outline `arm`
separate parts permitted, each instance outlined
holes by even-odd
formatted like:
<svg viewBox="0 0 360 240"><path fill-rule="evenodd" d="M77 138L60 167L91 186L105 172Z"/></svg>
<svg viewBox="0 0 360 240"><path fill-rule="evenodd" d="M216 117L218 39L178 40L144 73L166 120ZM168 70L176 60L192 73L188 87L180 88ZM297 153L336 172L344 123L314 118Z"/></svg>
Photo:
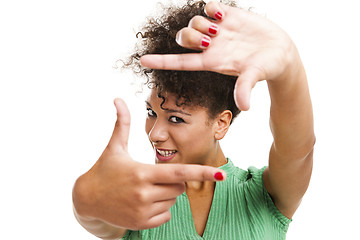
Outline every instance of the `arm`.
<svg viewBox="0 0 360 240"><path fill-rule="evenodd" d="M89 232L99 238L106 240L111 240L120 239L126 234L127 230L119 227L113 226L103 221L98 220L94 219L89 219L85 217L80 216L76 211L74 208L74 213L76 218L80 225L86 229Z"/></svg>
<svg viewBox="0 0 360 240"><path fill-rule="evenodd" d="M309 183L312 166L312 151L315 140L313 126L312 107L305 72L295 45L286 33L276 25L264 18L253 13L214 2L206 4L206 13L218 21L211 21L201 17L193 18L188 27L178 31L177 40L181 46L204 51L196 54L162 55L145 55L140 59L143 65L149 68L183 70L203 70L238 76L234 92L235 102L240 110L248 110L250 106L250 96L252 88L260 81L267 80L271 101L271 109L270 124L274 139L270 152L269 161L269 166L264 173L264 184L273 199L275 204L284 215L290 218L294 214ZM210 35L208 29L213 24L217 25L219 30L216 35ZM208 47L201 46L201 42L204 37L210 37L211 41ZM217 17L219 12L222 16L221 20Z"/></svg>
<svg viewBox="0 0 360 240"><path fill-rule="evenodd" d="M89 232L97 237L105 240L109 240L118 239L124 236L127 231L127 229L115 226L98 219L86 216L86 209L83 213L81 209L89 205L87 197L90 194L86 192L89 190L83 187L89 184L83 182L87 175L83 175L77 180L74 186L73 191L73 209L75 217L81 226Z"/></svg>
<svg viewBox="0 0 360 240"><path fill-rule="evenodd" d="M78 178L73 189L73 203L75 216L80 224L92 234L103 239L118 239L126 233L127 229L136 230L158 227L171 219L170 207L176 203L176 197L185 191L185 181L216 181L215 175L220 172L226 179L226 173L216 168L206 166L178 164L152 165L142 164L132 160L127 151L127 145L130 126L130 114L125 103L121 99L116 99L115 104L117 111L117 119L113 133L108 145L99 159L90 170Z"/></svg>
<svg viewBox="0 0 360 240"><path fill-rule="evenodd" d="M315 142L315 138L313 124L313 114L311 101L305 71L295 46L291 42L292 48L290 56L292 56L291 60L283 75L275 79L267 81L271 99L270 118L270 126L274 139L269 156L269 167L265 170L263 178L265 186L278 209L288 218L292 217L300 203L303 196L307 189L311 175L313 163L313 147Z"/></svg>

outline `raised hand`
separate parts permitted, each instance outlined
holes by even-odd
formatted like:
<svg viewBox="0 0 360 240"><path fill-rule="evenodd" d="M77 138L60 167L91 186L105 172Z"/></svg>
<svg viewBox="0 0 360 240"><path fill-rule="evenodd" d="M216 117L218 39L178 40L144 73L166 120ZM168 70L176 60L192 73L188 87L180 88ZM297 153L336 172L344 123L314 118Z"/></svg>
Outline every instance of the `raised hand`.
<svg viewBox="0 0 360 240"><path fill-rule="evenodd" d="M117 119L113 133L108 145L99 159L96 163L89 171L79 178L74 188L74 205L76 212L82 219L102 221L109 224L105 229L111 225L119 228L137 230L157 227L170 220L170 208L176 201L176 197L185 191L185 181L216 181L215 176L223 175L223 179L227 178L225 172L219 169L205 166L195 165L173 164L149 165L136 162L132 160L127 151L127 147L130 124L130 115L126 105L121 99L116 99L115 104L117 111ZM99 236L102 234L93 225L89 230ZM86 228L85 224L81 224Z"/></svg>
<svg viewBox="0 0 360 240"><path fill-rule="evenodd" d="M289 71L294 71L289 69L289 65L297 62L298 56L296 48L287 34L276 25L261 16L255 14L238 8L230 7L220 3L215 2L211 2L206 5L206 11L207 15L217 20L209 20L203 17L199 16L194 17L190 22L187 28L180 30L177 35L177 42L183 47L205 51L197 54L159 55L146 55L141 58L141 64L149 68L160 69L187 70L193 71L201 70L218 72L224 74L238 76L235 89L234 95L237 106L242 110L248 110L251 90L258 81L265 80L275 80L280 78Z"/></svg>

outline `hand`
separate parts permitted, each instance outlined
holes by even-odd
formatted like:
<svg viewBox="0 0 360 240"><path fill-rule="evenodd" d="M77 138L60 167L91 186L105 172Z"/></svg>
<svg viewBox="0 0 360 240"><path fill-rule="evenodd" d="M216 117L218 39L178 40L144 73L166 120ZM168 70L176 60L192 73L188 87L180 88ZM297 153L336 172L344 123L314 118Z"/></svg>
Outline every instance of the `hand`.
<svg viewBox="0 0 360 240"><path fill-rule="evenodd" d="M290 64L296 64L297 51L294 45L286 33L277 26L271 22L262 17L245 10L227 6L223 4L215 2L211 2L206 5L205 9L208 16L219 20L213 21L209 20L200 16L194 17L190 22L187 28L180 30L177 35L177 41L181 46L192 49L205 50L197 54L157 55L146 55L141 58L141 64L146 67L157 69L188 70L193 71L197 70L212 71L224 74L238 76L234 92L235 102L240 110L248 110L250 106L250 94L252 89L258 81L265 80L274 80L278 79L287 72ZM213 26L217 27L216 33L209 28ZM204 38L209 45L203 43ZM220 20L219 12L222 16Z"/></svg>
<svg viewBox="0 0 360 240"><path fill-rule="evenodd" d="M74 199L74 205L78 214L93 219L101 220L108 223L122 228L135 230L153 228L161 225L171 219L170 208L176 201L176 197L185 191L185 181L215 181L215 174L221 172L225 179L226 175L225 172L219 169L205 166L176 164L148 165L139 163L132 160L127 151L127 147L130 124L130 115L126 105L121 99L115 99L115 104L117 111L117 119L113 133L108 145L95 165L76 182L74 192L81 192Z"/></svg>

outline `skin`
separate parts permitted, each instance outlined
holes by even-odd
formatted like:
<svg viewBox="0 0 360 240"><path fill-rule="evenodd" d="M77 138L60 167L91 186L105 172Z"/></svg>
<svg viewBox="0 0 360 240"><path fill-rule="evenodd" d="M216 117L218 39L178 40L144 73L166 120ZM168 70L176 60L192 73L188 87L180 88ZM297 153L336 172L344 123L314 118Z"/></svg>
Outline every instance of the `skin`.
<svg viewBox="0 0 360 240"><path fill-rule="evenodd" d="M226 110L219 114L213 119L209 118L207 109L197 106L188 107L190 106L180 107L176 106L176 97L172 94L166 94L166 101L161 109L162 99L157 97L157 91L153 89L151 94L146 102L148 113L145 130L154 149L175 150L174 157L168 161L162 161L156 158L156 163L161 164L170 164L174 163L208 165L208 166L219 167L227 163L227 161L221 149L219 142L225 135L229 128L232 115L230 110ZM215 187L215 182L204 182L188 181L185 185L196 229L199 235L202 236L205 229L207 220L210 210Z"/></svg>
<svg viewBox="0 0 360 240"><path fill-rule="evenodd" d="M305 71L295 45L286 33L273 23L255 14L239 9L229 7L216 2L211 2L206 5L206 13L213 18L219 11L223 16L221 20L213 21L198 17L189 22L189 26L178 33L177 41L181 46L193 49L203 49L203 53L178 55L148 55L141 58L142 64L149 68L183 70L205 70L238 76L234 93L234 99L239 109L248 110L250 106L250 96L252 88L260 81L267 80L271 102L270 117L270 126L274 139L269 155L269 166L265 171L263 177L264 184L278 209L288 218L292 217L299 205L309 183L313 164L313 148L315 140L312 108ZM214 175L217 170L207 166L180 164L159 164L155 166L142 164L133 161L127 152L127 141L130 122L130 116L125 104L119 99L114 102L117 108L118 118L113 135L103 154L93 168L79 178L74 186L73 197L75 215L82 226L92 233L104 239L113 239L123 235L127 229L143 229L159 226L170 219L169 209L175 202L176 197L186 190L189 195L197 232L202 234L207 218L213 195L214 183L205 183L209 180L214 181ZM149 101L158 119L148 119L146 130L152 145L178 150L177 156L172 160L187 164L187 144L182 142L182 138L188 138L173 130L180 127L169 122L169 115L159 109L157 99L150 97ZM209 125L207 129L197 129L208 133L205 145L198 146L197 158L198 164L206 163L211 166L222 165L211 157L218 155L221 162L223 154L210 150L206 144L213 147L222 136L215 130L227 120L219 121L220 117ZM204 36L210 37L209 47L203 47L201 43ZM217 34L209 34L209 27L214 24L218 27ZM200 109L182 109L196 115L193 110L200 113ZM195 124L205 121L199 117ZM185 129L192 126L179 126Z"/></svg>
<svg viewBox="0 0 360 240"><path fill-rule="evenodd" d="M175 103L176 99L174 95L168 94L163 109L160 106L162 99L157 97L157 90L153 90L147 101L147 111L148 113L145 130L148 137L153 148L172 150L176 150L174 158L169 161L162 162L156 158L156 163L170 163L197 164L218 167L225 164L227 161L221 149L218 141L223 137L228 129L228 120L231 119L231 111L226 111L220 115L215 119L209 119L208 113L206 109L199 107L177 107Z"/></svg>
<svg viewBox="0 0 360 240"><path fill-rule="evenodd" d="M159 226L170 220L171 216L170 211L171 206L176 203L176 197L185 191L185 182L194 181L202 182L209 181L216 181L214 175L220 172L226 180L226 172L209 166L177 164L164 164L154 165L142 164L132 160L127 151L127 145L130 126L130 115L125 103L120 99L115 99L115 105L117 112L117 119L112 137L100 158L90 170L78 178L73 189L74 214L79 223L89 232L102 239L115 239L124 235L128 229L137 230L152 228Z"/></svg>
<svg viewBox="0 0 360 240"><path fill-rule="evenodd" d="M290 38L283 30L273 23L253 13L214 2L210 2L206 6L205 10L210 17L215 18L215 13L222 13L222 19L214 22L201 17L193 18L188 27L178 31L177 40L181 46L193 49L205 49L201 45L202 38L209 35L208 28L215 23L219 30L217 35L211 37L210 45L202 53L196 54L160 55L149 55L141 57L141 63L147 67L157 69L187 70L191 71L200 70L214 71L219 73L238 76L234 92L234 99L239 109L245 111L250 108L250 92L257 82L266 80L271 100L270 117L270 126L274 140L269 152L269 167L264 171L263 179L265 186L277 207L286 217L291 218L298 207L308 187L311 175L313 163L313 149L315 142L312 107L305 70L296 47Z"/></svg>

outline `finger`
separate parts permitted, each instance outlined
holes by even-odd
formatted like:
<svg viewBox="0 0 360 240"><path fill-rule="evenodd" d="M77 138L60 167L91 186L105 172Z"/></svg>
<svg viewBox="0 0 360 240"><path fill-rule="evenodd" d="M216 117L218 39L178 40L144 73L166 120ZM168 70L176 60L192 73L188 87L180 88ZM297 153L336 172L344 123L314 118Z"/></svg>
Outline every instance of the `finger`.
<svg viewBox="0 0 360 240"><path fill-rule="evenodd" d="M240 74L236 82L234 90L234 99L237 106L241 111L245 111L249 110L250 106L250 100L251 92L256 83L260 80L259 75L260 72L256 69L250 69L243 72L245 73Z"/></svg>
<svg viewBox="0 0 360 240"><path fill-rule="evenodd" d="M210 17L217 20L223 20L224 16L225 18L225 13L224 9L225 5L219 3L214 1L210 1L210 2L206 4L205 9L204 9L206 14Z"/></svg>
<svg viewBox="0 0 360 240"><path fill-rule="evenodd" d="M178 183L190 181L221 181L226 179L226 174L223 170L216 168L208 166L195 165L187 164L172 164L170 165L157 165L152 167L154 167L150 175L150 180L154 183Z"/></svg>
<svg viewBox="0 0 360 240"><path fill-rule="evenodd" d="M130 124L131 120L130 117L130 113L125 102L122 99L118 98L114 100L114 102L117 113L117 118L114 129L113 133L108 146L110 146L113 150L117 151L118 150L122 151L123 150L127 150L128 140L130 128Z"/></svg>
<svg viewBox="0 0 360 240"><path fill-rule="evenodd" d="M164 201L160 201L153 203L149 209L148 208L150 218L160 214L170 209L176 202L176 198L175 198Z"/></svg>
<svg viewBox="0 0 360 240"><path fill-rule="evenodd" d="M213 37L217 35L219 30L219 29L218 25L201 16L194 16L190 21L188 26L202 33Z"/></svg>
<svg viewBox="0 0 360 240"><path fill-rule="evenodd" d="M149 199L154 202L159 201L165 201L171 199L173 199L182 194L185 190L185 184L182 182L183 183L163 184L157 184L151 191Z"/></svg>
<svg viewBox="0 0 360 240"><path fill-rule="evenodd" d="M161 213L150 218L147 225L144 229L154 228L160 226L169 221L170 221L171 217L171 213L170 210L168 210Z"/></svg>
<svg viewBox="0 0 360 240"><path fill-rule="evenodd" d="M208 70L204 68L203 59L201 54L197 53L191 53L189 54L171 54L163 55L153 54L145 55L140 58L141 65L153 69L176 70L189 71Z"/></svg>
<svg viewBox="0 0 360 240"><path fill-rule="evenodd" d="M203 34L200 32L192 28L187 27L182 29L177 33L176 37L176 41L181 47L197 50L204 50L210 45L211 39L208 35Z"/></svg>
<svg viewBox="0 0 360 240"><path fill-rule="evenodd" d="M141 191L137 192L136 197L137 200L142 203L157 202L165 201L173 199L182 194L185 190L185 184L184 182L176 183L159 183L154 183L152 178L147 176L145 176L144 181L150 181L151 187L145 189L141 189Z"/></svg>
<svg viewBox="0 0 360 240"><path fill-rule="evenodd" d="M236 105L240 111L245 111L249 110L250 106L250 99L251 91L252 87L250 82L246 81L241 81L237 80L234 91L234 97Z"/></svg>

